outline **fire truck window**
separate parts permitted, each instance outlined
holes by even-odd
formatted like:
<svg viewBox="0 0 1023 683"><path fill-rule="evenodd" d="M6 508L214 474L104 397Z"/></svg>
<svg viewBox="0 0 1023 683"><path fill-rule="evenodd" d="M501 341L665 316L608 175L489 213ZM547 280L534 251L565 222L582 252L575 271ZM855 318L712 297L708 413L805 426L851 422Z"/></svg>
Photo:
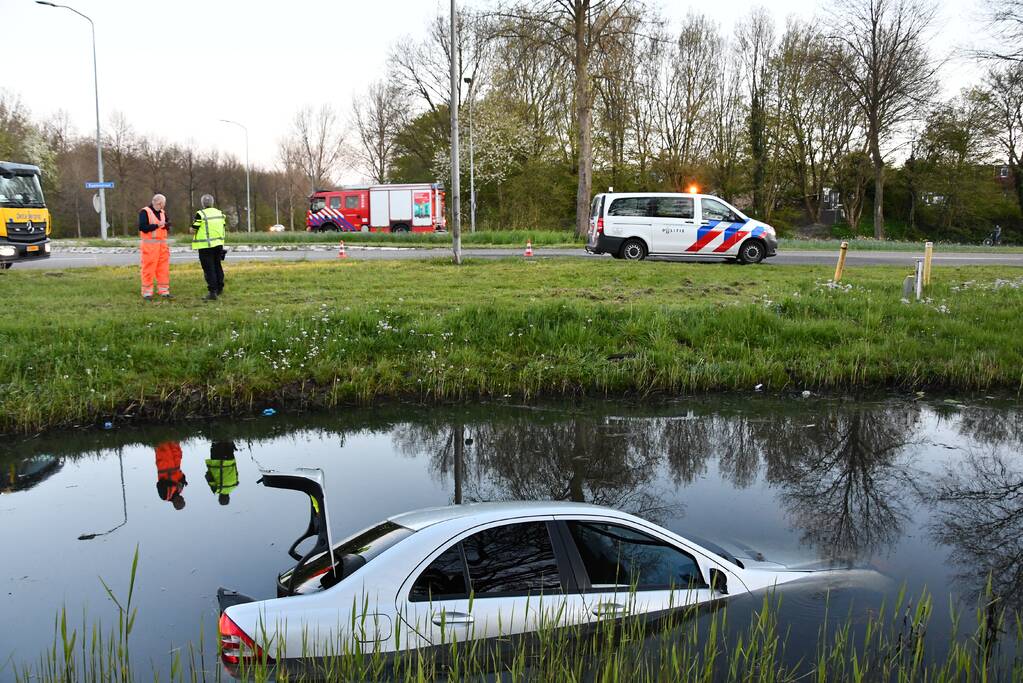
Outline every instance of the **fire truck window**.
<svg viewBox="0 0 1023 683"><path fill-rule="evenodd" d="M345 197L345 209L359 209L359 199L358 195L349 195Z"/></svg>
<svg viewBox="0 0 1023 683"><path fill-rule="evenodd" d="M310 208L312 212L316 212L326 207L325 199L321 197L316 197L312 199Z"/></svg>
<svg viewBox="0 0 1023 683"><path fill-rule="evenodd" d="M335 209L339 209L341 204L340 203L341 200L340 197L330 197L330 208Z"/></svg>

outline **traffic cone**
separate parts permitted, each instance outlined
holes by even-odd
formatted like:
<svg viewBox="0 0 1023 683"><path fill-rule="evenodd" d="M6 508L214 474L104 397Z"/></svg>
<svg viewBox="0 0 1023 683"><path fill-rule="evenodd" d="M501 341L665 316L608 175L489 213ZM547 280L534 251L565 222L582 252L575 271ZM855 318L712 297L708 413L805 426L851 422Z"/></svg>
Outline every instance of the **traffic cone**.
<svg viewBox="0 0 1023 683"><path fill-rule="evenodd" d="M525 257L533 257L533 249L531 244L531 240L527 239L527 243L526 248L524 254Z"/></svg>
<svg viewBox="0 0 1023 683"><path fill-rule="evenodd" d="M339 250L337 254L337 258L347 258L347 255L343 239L340 243Z"/></svg>

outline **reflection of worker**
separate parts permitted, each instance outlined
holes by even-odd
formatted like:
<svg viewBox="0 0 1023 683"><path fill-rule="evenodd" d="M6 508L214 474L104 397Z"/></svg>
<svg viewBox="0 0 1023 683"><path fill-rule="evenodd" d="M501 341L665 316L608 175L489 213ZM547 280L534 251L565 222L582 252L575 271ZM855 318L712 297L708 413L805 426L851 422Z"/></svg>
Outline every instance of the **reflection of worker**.
<svg viewBox="0 0 1023 683"><path fill-rule="evenodd" d="M161 194L155 194L149 205L140 210L138 220L141 260L141 294L144 299L151 300L153 295L153 281L156 280L159 295L165 299L170 299L169 267L170 253L168 239L170 225L165 213L166 197Z"/></svg>
<svg viewBox="0 0 1023 683"><path fill-rule="evenodd" d="M214 494L218 496L218 500L221 505L228 505L230 501L230 494L237 488L239 481L237 463L235 456L236 446L231 440L223 442L212 442L210 449L210 458L206 460L207 470L205 478Z"/></svg>
<svg viewBox="0 0 1023 683"><path fill-rule="evenodd" d="M179 442L166 442L155 446L156 464L158 472L157 488L158 494L162 500L170 501L176 510L182 510L185 506L185 501L181 494L187 482L181 467L182 451Z"/></svg>

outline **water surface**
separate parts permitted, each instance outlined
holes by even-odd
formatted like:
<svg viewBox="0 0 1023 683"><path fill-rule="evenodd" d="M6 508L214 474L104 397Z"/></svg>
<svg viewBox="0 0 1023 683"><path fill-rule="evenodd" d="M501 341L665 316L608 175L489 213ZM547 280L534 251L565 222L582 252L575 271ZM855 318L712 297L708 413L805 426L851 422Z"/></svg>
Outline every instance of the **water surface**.
<svg viewBox="0 0 1023 683"><path fill-rule="evenodd" d="M862 569L847 591L829 599L875 606L903 585L911 596L926 590L935 595L935 618L927 637L938 643L948 635L947 603L950 599L972 607L990 573L996 594L1017 608L1023 601L1023 416L1017 403L989 398L965 401L742 398L717 396L652 405L617 403L536 406L486 405L470 408L396 406L309 416L278 416L96 431L71 431L11 442L0 458L0 576L4 593L0 615L0 679L10 675L9 661L31 662L52 640L54 615L65 606L71 619L115 625L116 611L100 583L101 576L119 596L126 591L132 555L138 546L140 558L135 598L139 613L131 651L142 670L163 670L175 650L200 643L200 627L212 648L218 585L263 598L273 596L275 576L291 564L285 550L307 525L308 505L300 494L257 486L259 468L320 467L324 470L335 540L407 509L461 502L521 499L584 501L616 507L652 519L675 531L795 566L829 565ZM825 611L823 591L794 591L784 616L797 633L814 633ZM238 485L225 496L218 476L237 465ZM178 456L184 483L165 466Z"/></svg>

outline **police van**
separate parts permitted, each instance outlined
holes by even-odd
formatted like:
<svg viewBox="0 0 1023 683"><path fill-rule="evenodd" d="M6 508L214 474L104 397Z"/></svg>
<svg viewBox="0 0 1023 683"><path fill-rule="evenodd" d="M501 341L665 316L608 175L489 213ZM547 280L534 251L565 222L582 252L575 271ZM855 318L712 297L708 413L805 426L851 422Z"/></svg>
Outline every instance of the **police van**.
<svg viewBox="0 0 1023 683"><path fill-rule="evenodd" d="M694 193L605 193L596 195L591 205L589 232L586 251L597 254L610 254L616 258L639 260L652 256L691 257L706 259L735 260L743 264L758 263L777 253L777 238L774 228L764 223L751 219L722 199L714 196Z"/></svg>

